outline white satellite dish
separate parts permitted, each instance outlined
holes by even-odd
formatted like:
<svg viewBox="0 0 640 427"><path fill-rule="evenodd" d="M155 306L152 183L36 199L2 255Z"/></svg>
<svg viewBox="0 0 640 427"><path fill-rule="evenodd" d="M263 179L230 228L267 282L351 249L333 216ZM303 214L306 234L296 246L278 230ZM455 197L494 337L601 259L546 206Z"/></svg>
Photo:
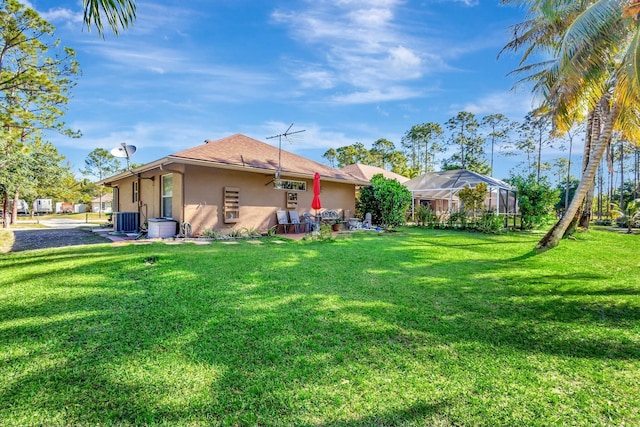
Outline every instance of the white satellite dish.
<svg viewBox="0 0 640 427"><path fill-rule="evenodd" d="M111 154L115 157L122 158L126 158L127 166L127 170L130 170L129 161L130 157L136 152L136 147L133 145L129 145L124 142L122 142L120 147L116 147L111 150Z"/></svg>
<svg viewBox="0 0 640 427"><path fill-rule="evenodd" d="M116 147L111 150L111 154L116 157L121 158L130 158L136 151L136 147L133 145L129 145L125 143L121 143L121 147Z"/></svg>

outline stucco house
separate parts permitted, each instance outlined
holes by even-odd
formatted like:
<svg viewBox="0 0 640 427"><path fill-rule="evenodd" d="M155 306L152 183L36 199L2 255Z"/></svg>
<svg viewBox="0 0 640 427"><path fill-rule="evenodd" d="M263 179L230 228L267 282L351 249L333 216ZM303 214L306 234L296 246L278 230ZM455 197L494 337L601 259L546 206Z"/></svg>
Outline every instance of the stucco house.
<svg viewBox="0 0 640 427"><path fill-rule="evenodd" d="M317 171L321 177L321 200L323 209L337 210L346 219L355 213L355 188L370 183L346 173L240 134L236 134L216 141L206 140L204 144L175 153L150 163L102 180L98 184L113 188L113 211L136 216L140 224L160 218L171 219L180 224L187 222L191 225L193 234L197 235L208 229L220 230L243 227L265 230L277 224L276 210L296 210L301 215L307 212L316 213L310 208L313 197L313 177Z"/></svg>
<svg viewBox="0 0 640 427"><path fill-rule="evenodd" d="M108 213L112 212L112 203L113 197L112 193L109 192L102 195L91 200L91 212L99 212Z"/></svg>

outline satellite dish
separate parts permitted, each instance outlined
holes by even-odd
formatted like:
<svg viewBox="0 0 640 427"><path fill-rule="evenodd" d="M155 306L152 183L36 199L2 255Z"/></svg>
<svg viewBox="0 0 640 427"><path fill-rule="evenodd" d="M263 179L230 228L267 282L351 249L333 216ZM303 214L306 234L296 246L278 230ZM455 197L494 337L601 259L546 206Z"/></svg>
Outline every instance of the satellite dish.
<svg viewBox="0 0 640 427"><path fill-rule="evenodd" d="M129 160L132 155L136 152L136 147L132 145L129 145L124 142L122 142L120 147L116 147L111 150L111 154L115 157L122 158L126 158L127 166L127 170L130 170Z"/></svg>
<svg viewBox="0 0 640 427"><path fill-rule="evenodd" d="M116 147L111 150L111 154L116 157L121 158L125 158L129 159L136 151L136 147L133 145L129 145L125 143L121 143L121 147Z"/></svg>

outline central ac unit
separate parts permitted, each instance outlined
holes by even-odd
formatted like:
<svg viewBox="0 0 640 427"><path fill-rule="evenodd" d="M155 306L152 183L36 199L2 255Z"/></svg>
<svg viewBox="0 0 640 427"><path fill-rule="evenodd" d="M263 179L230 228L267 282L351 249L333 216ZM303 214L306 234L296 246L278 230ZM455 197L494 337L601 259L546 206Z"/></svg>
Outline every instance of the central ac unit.
<svg viewBox="0 0 640 427"><path fill-rule="evenodd" d="M113 226L115 232L126 233L137 233L139 226L139 212L113 212Z"/></svg>

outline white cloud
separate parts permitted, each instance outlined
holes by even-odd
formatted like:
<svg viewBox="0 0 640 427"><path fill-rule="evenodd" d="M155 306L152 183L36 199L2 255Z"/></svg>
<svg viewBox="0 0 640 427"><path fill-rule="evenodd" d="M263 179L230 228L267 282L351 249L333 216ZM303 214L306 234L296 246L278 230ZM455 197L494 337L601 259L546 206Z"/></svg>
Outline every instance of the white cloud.
<svg viewBox="0 0 640 427"><path fill-rule="evenodd" d="M83 21L83 12L79 9L76 11L62 7L57 7L46 10L40 10L31 2L27 0L19 0L19 2L28 8L35 9L43 19L54 24L78 23Z"/></svg>
<svg viewBox="0 0 640 427"><path fill-rule="evenodd" d="M416 78L421 77L420 68L422 64L422 60L413 51L402 46L389 49L389 55L388 59L391 67L396 72L404 74L408 78Z"/></svg>
<svg viewBox="0 0 640 427"><path fill-rule="evenodd" d="M46 11L40 12L41 17L50 22L54 23L58 22L69 23L78 23L83 22L83 14L80 12L75 12L69 9L63 8L54 8Z"/></svg>
<svg viewBox="0 0 640 427"><path fill-rule="evenodd" d="M305 88L328 89L334 87L334 80L335 78L330 71L318 69L309 69L293 73L297 80L300 81L302 87Z"/></svg>
<svg viewBox="0 0 640 427"><path fill-rule="evenodd" d="M396 10L403 2L391 0L368 1L344 0L336 2L319 1L312 3L304 10L274 11L271 16L274 23L287 27L293 37L320 58L323 66L303 64L302 68L316 70L292 73L302 87L311 87L316 80L319 89L343 88L346 93L357 88L352 94L332 97L335 102L358 103L400 100L415 96L409 94L417 92L411 86L431 69L440 69L444 67L444 61L434 46L427 48L424 42L412 36L413 28L404 28L397 22Z"/></svg>
<svg viewBox="0 0 640 427"><path fill-rule="evenodd" d="M450 109L453 115L459 111L467 111L477 115L482 115L500 113L504 114L513 119L520 120L534 107L534 102L531 94L527 92L506 91L488 94L480 98L463 105L452 105Z"/></svg>
<svg viewBox="0 0 640 427"><path fill-rule="evenodd" d="M424 94L414 89L398 86L381 89L374 89L367 91L354 92L342 95L337 95L333 97L333 100L340 103L349 104L355 104L372 103L388 101L403 100L421 97Z"/></svg>
<svg viewBox="0 0 640 427"><path fill-rule="evenodd" d="M351 23L365 27L379 28L389 23L393 17L392 11L388 9L376 9L372 8L370 9L361 9L348 13L347 16L353 22Z"/></svg>
<svg viewBox="0 0 640 427"><path fill-rule="evenodd" d="M476 6L479 4L479 0L456 0L454 1L460 2L470 7Z"/></svg>

